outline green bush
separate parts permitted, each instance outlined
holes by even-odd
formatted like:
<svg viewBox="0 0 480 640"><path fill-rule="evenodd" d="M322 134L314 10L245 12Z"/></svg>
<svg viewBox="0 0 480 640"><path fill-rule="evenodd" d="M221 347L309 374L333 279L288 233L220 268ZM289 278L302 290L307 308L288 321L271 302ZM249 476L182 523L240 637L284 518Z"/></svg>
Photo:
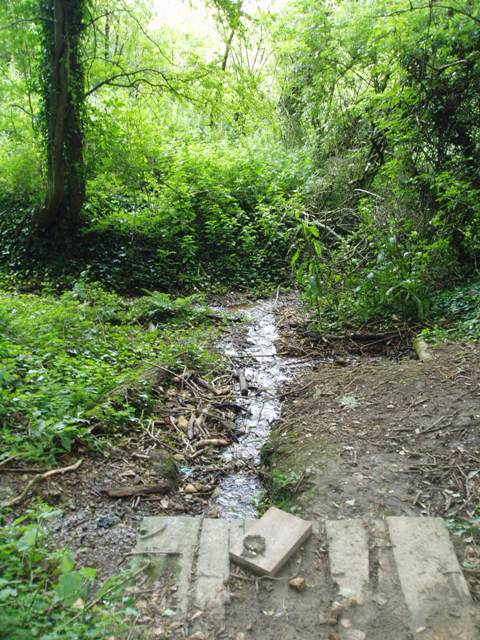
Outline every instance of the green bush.
<svg viewBox="0 0 480 640"><path fill-rule="evenodd" d="M174 150L166 148L163 152L169 160L165 168L161 157L157 160L162 169L143 175L141 191L135 194L120 188L118 197L112 200L111 190L106 190L104 198L97 187L87 207L88 216L92 221L84 239L101 253L97 256L91 255L90 261L95 275L105 280L107 263L112 277L123 281L127 276L123 267L135 264L135 273L129 276L139 285L149 289L155 279L157 288L188 287L220 282L247 285L263 280L280 281L287 277L288 267L285 257L288 250L290 221L286 213L285 198L296 187L301 167L293 171L284 150L272 144L254 147L239 144L235 149L230 143L191 143ZM106 251L110 251L111 259L107 260Z"/></svg>
<svg viewBox="0 0 480 640"><path fill-rule="evenodd" d="M431 317L432 321L439 321L442 325L427 329L427 334L439 338L464 338L476 340L480 339L480 282L477 278L467 283L450 290L440 292L432 299L432 310Z"/></svg>
<svg viewBox="0 0 480 640"><path fill-rule="evenodd" d="M402 217L398 220L390 211L386 212L383 205L373 205L366 199L358 207L358 222L355 231L328 244L320 236L319 228L312 219L308 224L301 215L297 216L298 238L294 261L298 280L305 292L307 299L316 307L318 314L331 322L352 321L356 323L395 317L403 320L424 321L430 317L430 301L435 292L440 288L453 282L455 259L447 238L438 238L428 242L415 230L414 220Z"/></svg>

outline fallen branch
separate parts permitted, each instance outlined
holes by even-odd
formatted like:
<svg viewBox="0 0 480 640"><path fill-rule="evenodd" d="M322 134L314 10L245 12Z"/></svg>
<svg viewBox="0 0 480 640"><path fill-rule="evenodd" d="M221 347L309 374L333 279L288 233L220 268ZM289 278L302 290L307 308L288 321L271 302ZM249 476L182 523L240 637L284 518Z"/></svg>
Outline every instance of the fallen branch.
<svg viewBox="0 0 480 640"><path fill-rule="evenodd" d="M50 470L42 474L35 477L29 481L21 493L16 497L3 503L1 507L6 508L12 507L22 502L28 493L38 482L46 480L57 475L62 475L70 471L77 470L83 462L82 458L74 464L63 468Z"/></svg>
<svg viewBox="0 0 480 640"><path fill-rule="evenodd" d="M249 389L245 373L246 372L242 369L241 369L237 371L237 375L240 387L240 391L242 396L247 396L249 392Z"/></svg>
<svg viewBox="0 0 480 640"><path fill-rule="evenodd" d="M209 446L220 447L224 447L230 445L229 441L221 438L210 438L212 439L207 439L201 440L196 443L196 448L199 449L204 448Z"/></svg>
<svg viewBox="0 0 480 640"><path fill-rule="evenodd" d="M117 488L106 488L100 490L106 494L110 497L119 498L155 494L165 494L172 490L169 481L163 481L153 486L129 486Z"/></svg>
<svg viewBox="0 0 480 640"><path fill-rule="evenodd" d="M429 350L426 342L421 338L417 338L413 341L413 345L416 353L419 360L423 362L432 360L433 356Z"/></svg>
<svg viewBox="0 0 480 640"><path fill-rule="evenodd" d="M213 395L219 396L224 395L224 391L216 388L211 384L198 376L194 376L193 378L196 383L201 387L202 387L211 393L215 394Z"/></svg>
<svg viewBox="0 0 480 640"><path fill-rule="evenodd" d="M237 412L242 412L246 414L251 414L251 411L247 408L241 406L241 405L231 402L224 402L220 403L212 403L212 406L216 408L222 409L223 408L230 409Z"/></svg>
<svg viewBox="0 0 480 640"><path fill-rule="evenodd" d="M149 550L145 550L143 551L133 551L126 554L124 554L128 557L135 556L152 555L173 556L181 555L181 553L177 551L169 551Z"/></svg>
<svg viewBox="0 0 480 640"><path fill-rule="evenodd" d="M14 460L18 459L16 458L18 457L14 455L14 456L7 457L7 458L1 461L0 462L0 468L4 467L6 465Z"/></svg>
<svg viewBox="0 0 480 640"><path fill-rule="evenodd" d="M433 432L444 428L444 426L437 426L441 423L448 417L453 417L451 416L442 416L436 420L429 426L423 429L417 431L417 435L421 435Z"/></svg>

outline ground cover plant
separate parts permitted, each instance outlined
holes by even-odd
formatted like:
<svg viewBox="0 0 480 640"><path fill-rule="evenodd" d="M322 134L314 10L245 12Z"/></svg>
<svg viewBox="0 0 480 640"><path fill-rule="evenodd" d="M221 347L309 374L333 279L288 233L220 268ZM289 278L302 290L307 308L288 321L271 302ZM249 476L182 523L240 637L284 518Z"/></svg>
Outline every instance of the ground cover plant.
<svg viewBox="0 0 480 640"><path fill-rule="evenodd" d="M23 516L0 528L0 611L1 637L10 640L29 640L40 637L45 640L76 639L103 639L109 635L123 632L129 628L136 614L131 598L124 596L122 589L131 577L128 573L105 582L92 592L91 587L95 580L96 570L90 567L82 567L77 570L70 553L65 549L51 549L48 545L48 520L59 516L58 512L41 506L26 512Z"/></svg>
<svg viewBox="0 0 480 640"><path fill-rule="evenodd" d="M2 458L14 457L34 461L53 463L61 455L80 443L89 446L101 446L92 431L112 433L116 428L132 429L139 425L139 416L148 409L152 393L148 380L142 381L142 374L155 364L176 370L185 366L201 368L211 361L205 346L208 333L201 308L192 309L192 302L188 299L175 300L164 294L150 294L130 302L113 293L108 293L99 285L80 280L73 289L58 296L50 294L20 294L10 291L0 292L1 341L0 411ZM136 387L132 399L117 400L114 407L108 403L109 395L121 385Z"/></svg>

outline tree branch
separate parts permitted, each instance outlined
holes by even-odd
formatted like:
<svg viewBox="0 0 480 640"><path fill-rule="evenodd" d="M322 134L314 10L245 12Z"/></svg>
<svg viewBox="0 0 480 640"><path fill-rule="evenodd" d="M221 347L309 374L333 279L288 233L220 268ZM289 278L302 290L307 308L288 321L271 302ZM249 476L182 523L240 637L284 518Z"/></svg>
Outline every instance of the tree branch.
<svg viewBox="0 0 480 640"><path fill-rule="evenodd" d="M458 7L447 5L439 4L435 3L432 8L436 8L443 9L449 11L455 12L471 19L480 25L480 17L475 16L464 10ZM385 14L380 14L374 17L391 17L395 15L399 15L412 12L420 10L431 9L430 3L429 5L413 6L412 3L408 9L401 9Z"/></svg>
<svg viewBox="0 0 480 640"><path fill-rule="evenodd" d="M163 72L157 69L149 68L143 68L130 71L122 70L106 78L99 82L84 94L85 99L105 85L123 88L138 88L141 84L145 84L151 87L158 88L168 88L169 91L180 97L188 99L193 101L192 96L188 96L183 93L173 85L171 79ZM201 79L202 75L197 77L186 79L176 78L177 82L186 83ZM157 76L161 78L162 82L155 82L148 78L148 73L152 76ZM123 79L126 82L119 82ZM137 77L142 73L142 77Z"/></svg>

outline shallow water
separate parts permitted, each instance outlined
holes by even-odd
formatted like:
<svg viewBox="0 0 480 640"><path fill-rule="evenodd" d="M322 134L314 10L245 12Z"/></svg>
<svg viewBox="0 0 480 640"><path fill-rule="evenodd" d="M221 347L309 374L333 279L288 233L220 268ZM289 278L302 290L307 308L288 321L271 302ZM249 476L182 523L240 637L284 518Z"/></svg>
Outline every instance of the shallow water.
<svg viewBox="0 0 480 640"><path fill-rule="evenodd" d="M242 397L239 390L235 402L248 410L248 414L242 412L237 418L236 422L240 430L244 432L237 442L229 446L223 453L225 460L242 459L258 465L260 461L260 451L270 432L272 424L280 417L281 409L280 388L290 377L289 360L278 355L275 343L278 337L275 312L276 301L268 300L249 305L223 308L228 313L241 311L248 323L246 346L238 346L228 339L224 339L219 343L220 350L241 368L244 368L250 391L248 397ZM256 503L261 487L258 477L254 472L240 472L230 473L222 479L211 502L219 508L220 516L226 518L256 517L257 512ZM249 365L243 367L242 360Z"/></svg>

